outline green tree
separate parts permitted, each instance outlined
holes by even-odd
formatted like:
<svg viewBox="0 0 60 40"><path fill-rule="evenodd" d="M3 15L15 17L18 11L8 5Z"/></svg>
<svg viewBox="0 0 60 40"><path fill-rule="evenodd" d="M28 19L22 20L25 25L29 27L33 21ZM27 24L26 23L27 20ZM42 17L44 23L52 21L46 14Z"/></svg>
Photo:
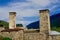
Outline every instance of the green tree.
<svg viewBox="0 0 60 40"><path fill-rule="evenodd" d="M21 24L16 24L17 27L23 27L23 25Z"/></svg>

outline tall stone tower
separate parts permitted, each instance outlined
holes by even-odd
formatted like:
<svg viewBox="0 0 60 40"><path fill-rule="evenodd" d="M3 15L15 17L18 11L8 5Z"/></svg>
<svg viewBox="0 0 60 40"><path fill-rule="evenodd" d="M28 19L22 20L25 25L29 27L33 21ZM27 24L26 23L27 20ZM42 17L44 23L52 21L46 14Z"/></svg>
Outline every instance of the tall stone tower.
<svg viewBox="0 0 60 40"><path fill-rule="evenodd" d="M16 12L9 12L9 29L13 29L16 28Z"/></svg>
<svg viewBox="0 0 60 40"><path fill-rule="evenodd" d="M41 10L39 11L40 15L40 40L50 40L47 38L49 38L48 34L49 36L50 27L50 23L49 10L47 9L45 10Z"/></svg>

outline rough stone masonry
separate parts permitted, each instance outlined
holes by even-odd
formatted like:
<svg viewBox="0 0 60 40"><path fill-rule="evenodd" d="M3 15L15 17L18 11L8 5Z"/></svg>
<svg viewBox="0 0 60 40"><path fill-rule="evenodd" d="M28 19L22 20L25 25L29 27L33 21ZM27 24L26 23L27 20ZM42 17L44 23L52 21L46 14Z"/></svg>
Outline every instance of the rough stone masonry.
<svg viewBox="0 0 60 40"><path fill-rule="evenodd" d="M47 9L45 10L41 10L39 11L40 15L40 40L49 40L49 35L50 27L50 23L49 10Z"/></svg>
<svg viewBox="0 0 60 40"><path fill-rule="evenodd" d="M9 12L9 29L13 29L16 28L16 12Z"/></svg>

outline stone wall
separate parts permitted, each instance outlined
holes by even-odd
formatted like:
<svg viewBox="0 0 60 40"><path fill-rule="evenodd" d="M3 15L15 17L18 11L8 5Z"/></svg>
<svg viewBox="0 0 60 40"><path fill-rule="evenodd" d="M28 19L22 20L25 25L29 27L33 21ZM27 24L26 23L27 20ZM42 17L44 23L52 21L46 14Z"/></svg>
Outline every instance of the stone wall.
<svg viewBox="0 0 60 40"><path fill-rule="evenodd" d="M40 33L38 32L31 32L27 33L24 33L24 40L40 40ZM60 35L49 35L49 40L60 40Z"/></svg>
<svg viewBox="0 0 60 40"><path fill-rule="evenodd" d="M36 32L32 31L25 32L22 30L18 31L8 32L0 32L0 36L12 38L12 40L40 40L40 33L35 31ZM49 40L60 40L60 35L49 35Z"/></svg>
<svg viewBox="0 0 60 40"><path fill-rule="evenodd" d="M16 12L9 12L9 29L13 29L16 28Z"/></svg>
<svg viewBox="0 0 60 40"><path fill-rule="evenodd" d="M24 33L24 40L40 40L39 35L39 33Z"/></svg>
<svg viewBox="0 0 60 40"><path fill-rule="evenodd" d="M21 31L17 31L7 32L0 32L0 36L5 37L13 38L11 39L14 40L23 40L23 30L19 30Z"/></svg>
<svg viewBox="0 0 60 40"><path fill-rule="evenodd" d="M28 32L30 33L27 32L25 33L24 34L24 40L40 40L40 33L38 32ZM49 35L49 40L60 40L60 35Z"/></svg>
<svg viewBox="0 0 60 40"><path fill-rule="evenodd" d="M49 38L49 40L60 40L60 35L50 35Z"/></svg>

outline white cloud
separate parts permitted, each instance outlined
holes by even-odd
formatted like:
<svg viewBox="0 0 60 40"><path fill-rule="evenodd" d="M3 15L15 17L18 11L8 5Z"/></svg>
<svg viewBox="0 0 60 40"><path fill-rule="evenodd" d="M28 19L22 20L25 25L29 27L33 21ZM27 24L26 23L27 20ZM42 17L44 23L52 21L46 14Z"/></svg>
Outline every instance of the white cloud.
<svg viewBox="0 0 60 40"><path fill-rule="evenodd" d="M51 1L52 0L28 0L26 1L30 1L35 4L40 6L45 7L49 5L50 5Z"/></svg>
<svg viewBox="0 0 60 40"><path fill-rule="evenodd" d="M0 15L1 17L4 17L4 16L6 17L5 15L7 15L10 11L14 11L17 12L17 15L19 15L23 17L23 16L26 17L26 16L33 16L33 15L36 16L36 13L37 15L40 14L38 12L39 9L43 9L40 6L43 6L43 7L49 5L51 2L50 0L27 0L27 1L31 1L31 2L21 2L21 3L17 2L16 3L11 3L8 6L5 7L2 7L0 8L0 13L1 15ZM33 9L34 7L38 9ZM31 10L30 7L33 7ZM40 8L38 8L39 6ZM4 16L2 16L3 14ZM56 0L57 1L57 0ZM53 1L52 1L53 2ZM24 15L25 14L25 15Z"/></svg>
<svg viewBox="0 0 60 40"><path fill-rule="evenodd" d="M22 24L24 28L25 26L26 28L26 24L27 25L33 22L34 21L23 21L17 20L16 24L17 23L18 24Z"/></svg>
<svg viewBox="0 0 60 40"><path fill-rule="evenodd" d="M38 10L45 8L46 6L49 6L51 4L51 2L54 2L52 0L50 1L50 0L26 0L30 2L16 2L16 3L10 3L10 4L4 7L0 7L0 19L4 20L4 19L8 19L9 18L9 12L16 12L17 13L17 17L19 17L20 16L20 18L22 18L23 19L23 17L30 17L30 16L36 16L39 15L39 11ZM27 20L26 23L29 24L31 21L28 22ZM56 0L55 2L57 2ZM17 20L17 21L19 21ZM33 20L33 19L32 19ZM18 22L17 22L18 23ZM19 23L20 23L20 22Z"/></svg>
<svg viewBox="0 0 60 40"><path fill-rule="evenodd" d="M58 0L51 0L52 3L56 3L60 1Z"/></svg>
<svg viewBox="0 0 60 40"><path fill-rule="evenodd" d="M31 9L25 9L25 7L30 7L32 5L29 3L11 3L11 4L5 7L1 7L0 10L0 19L3 20L9 20L9 12L16 12L17 13L17 17L19 17L23 19L23 17L24 17L37 16L39 14L37 10ZM25 23L28 23L26 25L32 22L33 21L25 21ZM20 23L20 19L19 22L17 19L17 23ZM32 18L32 20L33 20L33 19Z"/></svg>
<svg viewBox="0 0 60 40"><path fill-rule="evenodd" d="M52 10L56 8L57 6L58 5L54 5L53 8L52 6L50 10Z"/></svg>
<svg viewBox="0 0 60 40"><path fill-rule="evenodd" d="M2 17L6 16L4 17L7 17L9 14L9 12L16 12L18 17L19 14L19 16L24 17L35 16L39 14L38 12L40 12L38 10L34 9L27 8L27 7L31 7L31 3L28 3L24 2L22 3L12 3L5 7L1 7L0 10L1 8L0 14L1 14L0 16ZM1 16L1 15L5 14L3 15L5 16ZM34 4L33 6L35 6Z"/></svg>

